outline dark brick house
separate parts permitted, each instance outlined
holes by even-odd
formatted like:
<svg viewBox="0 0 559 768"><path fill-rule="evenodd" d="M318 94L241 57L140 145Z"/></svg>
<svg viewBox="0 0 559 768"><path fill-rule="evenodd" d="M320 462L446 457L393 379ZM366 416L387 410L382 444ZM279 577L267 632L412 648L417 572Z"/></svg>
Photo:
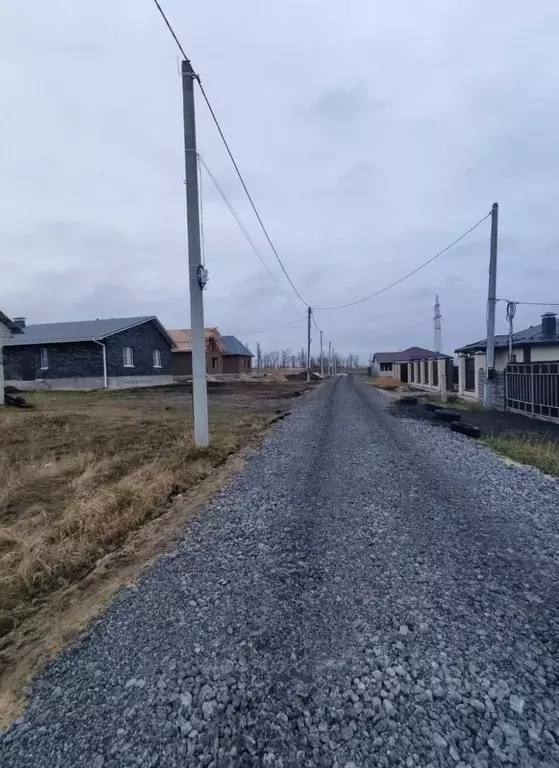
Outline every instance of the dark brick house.
<svg viewBox="0 0 559 768"><path fill-rule="evenodd" d="M122 388L172 383L171 364L173 341L155 315L142 317L100 319L89 321L54 323L26 326L23 317L17 320L23 333L4 342L4 369L6 382L26 390L40 386L56 389L75 389Z"/></svg>
<svg viewBox="0 0 559 768"><path fill-rule="evenodd" d="M239 373L251 374L252 368L252 361L253 355L247 347L234 336L229 335L227 336L222 336L221 340L225 350L223 354L223 373L228 373L241 374Z"/></svg>
<svg viewBox="0 0 559 768"><path fill-rule="evenodd" d="M192 346L191 331L187 329L175 329L168 332L174 343L171 367L174 376L192 376ZM224 349L218 328L205 328L206 350L206 373L212 375L218 375L223 373L223 355Z"/></svg>

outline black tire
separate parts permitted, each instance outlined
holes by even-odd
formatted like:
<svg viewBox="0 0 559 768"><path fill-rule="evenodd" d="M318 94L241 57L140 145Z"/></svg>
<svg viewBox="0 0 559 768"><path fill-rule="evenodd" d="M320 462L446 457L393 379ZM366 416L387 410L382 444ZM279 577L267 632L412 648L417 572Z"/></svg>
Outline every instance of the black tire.
<svg viewBox="0 0 559 768"><path fill-rule="evenodd" d="M444 409L434 410L434 418L442 421L455 422L459 422L461 418L461 414L456 412Z"/></svg>
<svg viewBox="0 0 559 768"><path fill-rule="evenodd" d="M450 428L451 430L465 435L474 438L479 438L481 435L481 429L477 426L466 423L456 421L450 424Z"/></svg>

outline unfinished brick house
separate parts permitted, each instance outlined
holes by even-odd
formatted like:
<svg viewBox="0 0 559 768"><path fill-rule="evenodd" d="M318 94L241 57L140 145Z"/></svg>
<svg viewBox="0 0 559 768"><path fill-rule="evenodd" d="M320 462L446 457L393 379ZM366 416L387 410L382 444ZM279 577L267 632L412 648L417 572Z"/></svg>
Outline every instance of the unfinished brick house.
<svg viewBox="0 0 559 768"><path fill-rule="evenodd" d="M230 374L246 374L250 375L252 371L252 361L253 355L247 347L234 336L230 335L221 337L225 349L223 357L223 372Z"/></svg>
<svg viewBox="0 0 559 768"><path fill-rule="evenodd" d="M187 329L176 329L167 331L175 343L175 348L172 353L171 369L173 376L192 376L192 344L191 331ZM215 375L223 373L223 355L225 351L218 328L205 328L206 348L206 374Z"/></svg>

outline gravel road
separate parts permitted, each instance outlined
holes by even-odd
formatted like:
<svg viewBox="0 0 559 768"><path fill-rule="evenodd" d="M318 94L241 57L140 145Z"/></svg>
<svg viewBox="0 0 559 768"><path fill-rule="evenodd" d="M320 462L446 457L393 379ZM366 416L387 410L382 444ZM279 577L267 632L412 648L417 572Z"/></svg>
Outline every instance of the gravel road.
<svg viewBox="0 0 559 768"><path fill-rule="evenodd" d="M262 449L192 525L179 549L147 571L138 589L124 590L86 638L48 667L33 683L28 713L0 741L0 765L12 768L159 766L318 766L346 768L377 766L484 768L491 766L556 767L559 763L557 627L559 484L528 468L508 467L482 446L432 425L396 418L387 413L387 397L349 376L327 382L272 431Z"/></svg>

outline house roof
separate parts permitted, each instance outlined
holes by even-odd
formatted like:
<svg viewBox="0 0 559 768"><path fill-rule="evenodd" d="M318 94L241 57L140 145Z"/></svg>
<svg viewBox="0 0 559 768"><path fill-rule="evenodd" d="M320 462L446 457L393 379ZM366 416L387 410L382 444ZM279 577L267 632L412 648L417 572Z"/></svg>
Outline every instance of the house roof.
<svg viewBox="0 0 559 768"><path fill-rule="evenodd" d="M174 352L192 352L192 333L190 329L174 329L172 330L168 330L168 333L172 339L175 345ZM218 329L214 327L215 328L205 328L206 349L207 349L210 338L215 338L218 348L222 353L224 350L224 346Z"/></svg>
<svg viewBox="0 0 559 768"><path fill-rule="evenodd" d="M543 336L541 324L513 333L513 346L524 345L522 344L536 345L553 343L557 344L559 340L557 337ZM487 343L487 338L463 346L455 350L456 353L486 349ZM509 338L508 334L495 335L495 347L498 348L508 347L509 342Z"/></svg>
<svg viewBox="0 0 559 768"><path fill-rule="evenodd" d="M248 348L233 335L221 336L225 350L224 354L229 355L252 357L254 356Z"/></svg>
<svg viewBox="0 0 559 768"><path fill-rule="evenodd" d="M413 360L434 359L442 357L448 358L449 356L419 347L413 346L402 351L396 352L384 352L374 353L373 360L380 363L401 362L405 362Z"/></svg>
<svg viewBox="0 0 559 768"><path fill-rule="evenodd" d="M6 326L13 334L20 334L24 331L17 325L6 315L0 310L0 322Z"/></svg>
<svg viewBox="0 0 559 768"><path fill-rule="evenodd" d="M19 338L8 340L5 345L17 346L37 344L66 343L100 340L124 330L150 321L154 321L163 335L167 338L172 346L173 341L167 332L155 316L144 316L140 317L115 318L68 322L28 325L23 329L23 333Z"/></svg>

